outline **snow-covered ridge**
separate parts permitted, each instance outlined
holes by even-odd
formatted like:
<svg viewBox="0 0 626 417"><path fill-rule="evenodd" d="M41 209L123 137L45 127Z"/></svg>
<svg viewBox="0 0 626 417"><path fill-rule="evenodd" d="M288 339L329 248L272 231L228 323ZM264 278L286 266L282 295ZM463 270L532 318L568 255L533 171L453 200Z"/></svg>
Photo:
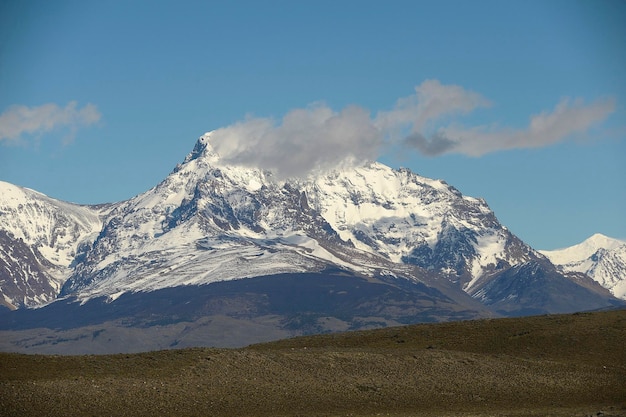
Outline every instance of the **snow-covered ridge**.
<svg viewBox="0 0 626 417"><path fill-rule="evenodd" d="M56 266L68 267L74 259L78 247L84 239L95 238L94 234L99 232L102 226L102 214L107 210L65 202L51 198L39 192L0 181L0 229L9 232L15 239L21 239L26 243L37 248L46 259Z"/></svg>
<svg viewBox="0 0 626 417"><path fill-rule="evenodd" d="M497 265L511 265L528 260L535 253L527 246L518 254L510 251L511 234L499 222L483 200L465 196L443 181L422 177L406 169L396 170L376 162L315 173L304 179L277 179L269 172L253 168L224 164L212 146L210 132L199 138L193 150L166 179L150 190L116 206L108 216L93 249L78 265L64 288L64 294L75 294L83 298L134 291L150 290L179 285L202 284L263 274L320 270L326 265L333 265L367 275L390 269L401 276L412 265L446 275L461 283L466 292L486 273L495 270ZM456 256L451 261L446 258L448 251ZM460 237L464 243L460 247L456 242Z"/></svg>
<svg viewBox="0 0 626 417"><path fill-rule="evenodd" d="M611 238L601 234L595 234L582 242L568 248L550 251L539 251L546 256L556 265L566 272L581 272L588 275L601 285L610 290L612 294L619 298L626 299L626 241Z"/></svg>
<svg viewBox="0 0 626 417"><path fill-rule="evenodd" d="M596 233L584 241L580 243L567 248L554 250L541 250L540 252L547 256L555 263L561 265L579 261L590 257L600 249L612 250L626 244L626 241L622 241L617 239L608 237L600 233Z"/></svg>
<svg viewBox="0 0 626 417"><path fill-rule="evenodd" d="M73 204L51 198L39 192L0 181L0 230L3 234L3 243L4 247L0 248L1 279L0 286L6 305L13 309L19 306L36 306L53 300L59 292L62 285L72 272L71 266L82 247L89 246L97 237L102 227L102 220L110 206L92 207Z"/></svg>
<svg viewBox="0 0 626 417"><path fill-rule="evenodd" d="M327 268L338 268L369 277L393 276L436 286L443 280L446 286L478 298L486 284L508 270L525 271L542 264L556 273L554 267L541 255L513 235L497 219L484 200L463 195L444 181L425 178L406 169L394 169L376 162L343 166L310 174L307 178L277 178L269 171L224 163L211 144L210 132L201 137L190 154L161 182L151 189L128 200L101 208L74 205L49 198L41 194L6 184L0 203L0 229L31 246L35 259L40 251L53 266L48 272L57 287L63 283L60 295L76 297L82 301L102 296L112 300L126 292L136 292L285 273L319 272ZM16 264L5 250L8 264Z"/></svg>

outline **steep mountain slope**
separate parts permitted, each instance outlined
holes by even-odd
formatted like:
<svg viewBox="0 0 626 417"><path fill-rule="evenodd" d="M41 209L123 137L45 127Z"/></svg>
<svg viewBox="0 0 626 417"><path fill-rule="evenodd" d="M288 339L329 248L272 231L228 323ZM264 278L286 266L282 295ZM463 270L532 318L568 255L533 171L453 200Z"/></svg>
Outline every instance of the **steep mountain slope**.
<svg viewBox="0 0 626 417"><path fill-rule="evenodd" d="M106 207L91 207L72 204L53 199L37 192L0 181L0 293L2 297L1 303L10 308L41 305L56 298L62 285L72 272L71 265L81 248L89 245L96 237L102 226L101 218L106 212Z"/></svg>
<svg viewBox="0 0 626 417"><path fill-rule="evenodd" d="M13 307L38 305L53 299L62 283L61 295L75 297L83 302L102 296L112 301L123 294L189 285L200 285L229 280L281 274L316 273L334 267L363 277L401 279L424 284L457 298L460 290L505 314L521 314L526 311L561 312L604 306L608 301L600 286L581 277L560 273L542 255L526 245L501 225L483 200L466 196L442 181L425 178L404 169L394 170L379 163L343 167L329 172L318 172L305 179L276 179L268 171L224 164L211 145L211 132L200 137L194 149L176 169L156 187L125 202L101 207L87 207L61 202L29 190L2 183L1 230L5 304ZM566 287L584 292L565 301L561 297ZM530 293L541 293L541 307L537 306L538 298Z"/></svg>
<svg viewBox="0 0 626 417"><path fill-rule="evenodd" d="M563 271L584 273L588 275L604 287L610 290L612 294L621 299L626 299L626 242L599 234L595 234L581 243L564 249L549 251L540 251Z"/></svg>
<svg viewBox="0 0 626 417"><path fill-rule="evenodd" d="M225 164L211 146L212 133L200 137L193 151L157 186L129 200L109 205L90 207L61 202L29 190L0 182L0 285L5 305L11 308L38 306L42 308L0 312L0 329L7 344L23 351L88 352L136 351L178 346L234 346L296 335L422 322L579 311L609 307L620 304L607 290L583 273L558 270L547 258L524 243L501 225L484 200L466 196L443 181L428 179L404 169L396 170L375 162L314 173L307 178L280 179L263 170Z"/></svg>
<svg viewBox="0 0 626 417"><path fill-rule="evenodd" d="M116 206L110 213L100 234L89 251L79 254L73 274L63 287L62 294L83 300L104 296L112 300L127 292L147 291L183 285L198 285L227 280L288 273L319 272L330 267L373 278L394 277L428 285L450 294L463 291L484 303L496 305L504 314L522 314L526 312L564 312L609 305L609 295L592 282L582 289L577 281L557 271L551 263L503 227L483 200L465 196L444 182L425 178L403 169L397 171L377 162L312 175L306 179L276 179L269 172L222 163L210 144L211 132L199 139L192 153L161 183L147 192ZM541 307L536 306L537 297L524 297L525 292L541 292ZM561 293L565 288L576 289L576 295L564 300ZM555 284L546 288L546 279Z"/></svg>
<svg viewBox="0 0 626 417"><path fill-rule="evenodd" d="M305 233L304 229L315 231L329 230L321 236L326 242L337 238L322 217L306 207L299 192L288 185L272 182L262 171L215 166L217 155L204 148L206 137L200 140L196 148L178 168L156 187L116 207L110 214L92 249L79 259L74 273L63 288L63 295L72 294L84 298L107 295L113 298L127 291L151 290L182 285L204 284L233 279L289 272L293 273L322 270L328 263L341 265L342 261L327 251Z"/></svg>

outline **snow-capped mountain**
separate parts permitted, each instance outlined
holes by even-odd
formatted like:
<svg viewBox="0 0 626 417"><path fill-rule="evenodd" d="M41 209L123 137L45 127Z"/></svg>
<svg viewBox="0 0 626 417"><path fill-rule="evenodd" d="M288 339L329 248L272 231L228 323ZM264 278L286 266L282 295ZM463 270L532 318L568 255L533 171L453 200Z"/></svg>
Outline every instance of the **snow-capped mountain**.
<svg viewBox="0 0 626 417"><path fill-rule="evenodd" d="M72 273L71 265L81 247L89 245L97 236L102 227L102 218L106 212L106 207L93 207L77 205L56 200L38 192L0 181L0 287L2 294L1 303L10 308L42 305L56 298L62 285Z"/></svg>
<svg viewBox="0 0 626 417"><path fill-rule="evenodd" d="M504 312L521 311L529 307L515 304L532 285L503 294L494 283L506 274L506 280L516 280L528 270L542 271L542 278L570 284L570 280L557 273L549 262L503 227L483 200L465 196L443 181L425 178L404 169L394 170L380 163L373 163L316 174L304 179L281 180L262 170L223 164L210 143L211 132L199 139L194 149L168 177L153 189L115 207L106 219L102 231L89 250L78 254L74 271L61 292L84 300L105 295L111 300L127 292L149 291L183 285L197 285L235 279L284 273L318 272L331 266L366 276L395 276L435 286L442 281Z"/></svg>
<svg viewBox="0 0 626 417"><path fill-rule="evenodd" d="M472 297L500 314L571 311L605 306L608 295L600 286L584 277L558 272L552 264L502 226L484 200L466 196L443 181L425 178L405 169L396 170L376 162L315 173L304 179L276 179L270 172L223 163L211 145L211 132L201 136L192 152L159 185L127 201L103 207L88 207L59 202L35 192L4 184L1 237L24 243L3 243L3 256L11 272L23 264L34 270L23 271L24 282L49 281L51 287L45 295L30 296L24 303L8 296L3 285L5 300L13 306L31 306L52 300L62 282L61 296L85 301L102 296L111 302L124 294L282 274L320 273L331 268L374 279L399 280L434 288L463 303ZM28 254L29 260L20 261L6 248ZM580 291L585 293L562 301L560 294Z"/></svg>
<svg viewBox="0 0 626 417"><path fill-rule="evenodd" d="M469 293L480 287L481 279L514 265L538 259L539 255L502 227L484 201L465 196L444 182L421 177L407 170L394 170L377 162L312 176L305 180L275 180L268 172L235 166L223 165L211 146L209 133L200 138L193 152L158 186L116 207L109 216L102 232L88 253L79 256L75 272L64 287L63 292L84 298L106 295L114 297L128 291L142 291L181 285L203 284L225 280L280 273L318 271L330 264L366 275L389 273L421 279L429 274L444 275Z"/></svg>
<svg viewBox="0 0 626 417"><path fill-rule="evenodd" d="M49 352L111 352L153 349L186 345L235 346L294 335L421 322L496 316L569 312L610 307L621 303L585 273L559 270L545 257L504 228L484 200L463 195L444 181L425 178L405 169L396 170L377 162L314 173L307 178L280 179L266 171L224 163L211 145L211 132L199 138L193 151L157 186L127 201L94 207L61 202L27 189L0 182L0 289L5 305L11 308L44 306L12 312L0 311L0 329L18 332L3 335L13 350ZM118 342L115 336L98 338L100 334L134 334L136 345ZM42 327L65 330L39 331Z"/></svg>
<svg viewBox="0 0 626 417"><path fill-rule="evenodd" d="M563 271L574 272L580 272L588 275L604 287L610 290L613 295L622 299L626 299L626 242L599 234L595 234L581 243L564 249L540 252L546 256Z"/></svg>

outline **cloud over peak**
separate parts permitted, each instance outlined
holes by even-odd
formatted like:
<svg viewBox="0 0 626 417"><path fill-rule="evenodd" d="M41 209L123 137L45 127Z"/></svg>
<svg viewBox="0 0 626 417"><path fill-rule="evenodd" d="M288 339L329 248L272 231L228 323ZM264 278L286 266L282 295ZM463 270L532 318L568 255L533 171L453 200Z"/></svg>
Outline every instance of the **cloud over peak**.
<svg viewBox="0 0 626 417"><path fill-rule="evenodd" d="M365 109L355 106L349 106L339 112L335 112L324 104L318 104L305 108L292 110L285 115L279 123L269 118L250 118L227 127L215 130L212 134L211 144L224 162L271 170L281 177L301 176L313 170L331 168L349 159L361 160L374 159L379 155L383 140L379 130L374 126L369 114Z"/></svg>
<svg viewBox="0 0 626 417"><path fill-rule="evenodd" d="M91 125L98 122L102 116L95 105L88 103L82 108L77 108L77 102L71 101L64 108L54 103L50 103L39 106L31 107L20 105L15 105L10 107L0 115L0 142L13 142L17 141L25 134L39 134L46 133L61 127L65 127L70 129L70 133L67 137L66 141L71 141L75 132L78 128Z"/></svg>
<svg viewBox="0 0 626 417"><path fill-rule="evenodd" d="M399 144L429 157L452 153L479 156L496 151L547 146L584 133L592 127L605 120L615 109L615 101L609 98L586 104L581 100L562 99L553 110L533 115L525 129L498 127L495 123L488 126L461 126L454 118L491 105L491 101L479 94L457 85L445 85L436 80L427 80L415 87L415 94L399 99L391 110L379 111L374 118L362 107L350 106L338 112L321 103L290 111L279 121L267 118L249 118L213 132L211 143L224 162L270 170L282 177L303 176L316 169L328 169L346 161L354 163L378 159L386 146Z"/></svg>

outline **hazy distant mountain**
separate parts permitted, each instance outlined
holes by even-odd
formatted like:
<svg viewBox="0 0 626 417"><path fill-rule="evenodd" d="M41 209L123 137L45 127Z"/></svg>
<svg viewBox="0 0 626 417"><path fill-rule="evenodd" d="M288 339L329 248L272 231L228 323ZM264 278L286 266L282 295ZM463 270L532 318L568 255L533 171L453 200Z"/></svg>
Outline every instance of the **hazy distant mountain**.
<svg viewBox="0 0 626 417"><path fill-rule="evenodd" d="M379 163L343 167L297 179L279 179L262 170L224 164L212 147L210 132L200 138L192 152L159 185L127 201L108 206L88 207L66 203L4 183L0 204L1 291L8 306L19 307L48 303L60 292L62 299L42 309L7 316L5 328L23 328L46 324L50 328L85 326L120 319L128 326L172 325L178 322L196 323L204 317L236 318L239 323L264 323L267 327L264 338L422 321L435 321L487 316L569 312L607 307L618 303L608 291L584 274L563 272L501 225L484 200L466 196L443 181L424 178L405 169L396 170ZM215 334L203 333L202 345L217 341ZM251 342L249 334L232 340Z"/></svg>
<svg viewBox="0 0 626 417"><path fill-rule="evenodd" d="M626 299L626 242L599 234L595 234L581 243L564 249L549 251L540 251L563 271L580 272L587 274L604 287L610 290L612 294L621 299Z"/></svg>

